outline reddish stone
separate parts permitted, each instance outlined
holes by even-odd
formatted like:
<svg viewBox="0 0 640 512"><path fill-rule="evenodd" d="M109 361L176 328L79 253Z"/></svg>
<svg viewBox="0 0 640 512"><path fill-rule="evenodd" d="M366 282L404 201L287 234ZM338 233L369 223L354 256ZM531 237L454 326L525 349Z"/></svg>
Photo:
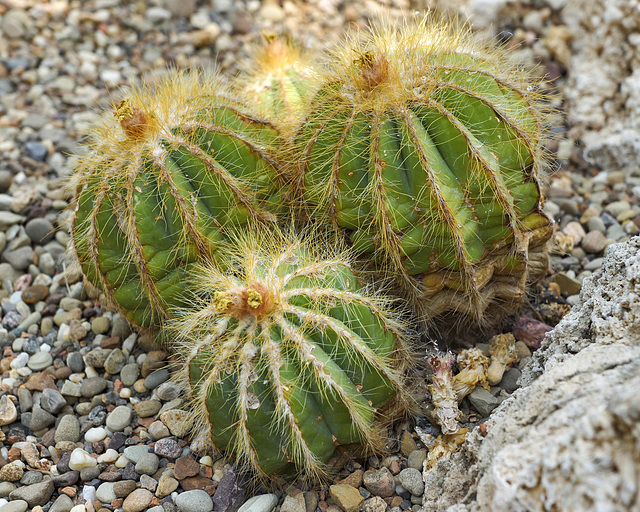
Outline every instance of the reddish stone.
<svg viewBox="0 0 640 512"><path fill-rule="evenodd" d="M200 476L194 476L185 478L180 481L182 487L185 491L194 490L204 490L206 491L208 487L214 486L213 481L210 479Z"/></svg>
<svg viewBox="0 0 640 512"><path fill-rule="evenodd" d="M199 474L200 468L200 464L196 461L190 457L179 457L176 461L174 469L174 475L176 479L181 480L189 477L193 477Z"/></svg>
<svg viewBox="0 0 640 512"><path fill-rule="evenodd" d="M53 377L46 373L42 372L38 372L31 375L29 379L23 386L27 389L31 391L42 391L47 388L52 389L56 389L55 381Z"/></svg>
<svg viewBox="0 0 640 512"><path fill-rule="evenodd" d="M112 336L114 337L109 337L102 339L101 344L101 348L105 349L109 349L120 348L122 342L121 338L117 336Z"/></svg>
<svg viewBox="0 0 640 512"><path fill-rule="evenodd" d="M8 450L8 461L11 462L18 460L21 458L21 451L17 447L13 446Z"/></svg>
<svg viewBox="0 0 640 512"><path fill-rule="evenodd" d="M23 301L27 304L34 304L38 302L43 301L48 295L49 289L47 286L39 284L41 285L34 285L26 288L22 293L21 297Z"/></svg>
<svg viewBox="0 0 640 512"><path fill-rule="evenodd" d="M59 490L59 492L65 494L71 498L75 498L77 494L77 490L75 487L67 486L69 487L64 487Z"/></svg>
<svg viewBox="0 0 640 512"><path fill-rule="evenodd" d="M125 387L120 379L116 379L114 382L114 391L118 393Z"/></svg>
<svg viewBox="0 0 640 512"><path fill-rule="evenodd" d="M112 505L113 509L121 509L123 505L124 499L122 498L117 498L111 502L111 507Z"/></svg>
<svg viewBox="0 0 640 512"><path fill-rule="evenodd" d="M144 418L138 418L137 422L140 425L147 429L148 429L151 424L155 421L157 421L152 417L148 417Z"/></svg>
<svg viewBox="0 0 640 512"><path fill-rule="evenodd" d="M391 472L393 475L397 475L399 474L401 470L400 466L399 461L395 460L393 461L392 461L389 468Z"/></svg>

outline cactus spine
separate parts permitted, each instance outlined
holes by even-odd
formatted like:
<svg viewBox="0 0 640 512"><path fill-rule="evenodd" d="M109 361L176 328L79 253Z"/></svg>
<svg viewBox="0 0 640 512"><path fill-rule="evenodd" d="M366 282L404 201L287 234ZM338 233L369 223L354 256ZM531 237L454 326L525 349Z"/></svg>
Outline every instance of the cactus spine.
<svg viewBox="0 0 640 512"><path fill-rule="evenodd" d="M404 386L403 370L409 362L408 347L399 318L388 309L388 301L363 291L344 254L319 257L315 250L295 239L271 233L242 237L231 246L225 267L237 269L233 274L224 273L211 266L198 266L194 289L202 297L169 325L177 344L179 378L189 386L196 433L206 431L216 447L232 454L263 478L270 479L297 474L312 479L325 476L327 462L338 446L357 444L369 449L380 449L383 437L377 422L384 416L388 419L409 403Z"/></svg>
<svg viewBox="0 0 640 512"><path fill-rule="evenodd" d="M75 252L87 278L136 325L143 327L157 326L173 309L181 306L190 267L197 261L217 261L229 233L248 224L274 221L274 213L283 203L283 187L279 180L279 167L272 154L273 145L278 138L278 132L270 123L252 114L249 108L230 98L223 83L215 77L173 72L152 91L147 87L136 88L115 108L115 116L104 115L94 129L92 151L81 159L75 173L72 235Z"/></svg>
<svg viewBox="0 0 640 512"><path fill-rule="evenodd" d="M450 313L483 324L522 298L527 281L542 277L547 267L544 246L552 231L552 223L541 210L540 176L542 171L541 128L544 118L540 96L530 76L510 63L501 52L475 42L467 29L426 18L419 24L408 23L400 29L380 25L363 38L355 38L336 51L296 136L294 160L301 160L300 174L304 200L312 218L334 225L345 233L355 249L364 255L374 255L379 267L392 276L422 317L427 320Z"/></svg>

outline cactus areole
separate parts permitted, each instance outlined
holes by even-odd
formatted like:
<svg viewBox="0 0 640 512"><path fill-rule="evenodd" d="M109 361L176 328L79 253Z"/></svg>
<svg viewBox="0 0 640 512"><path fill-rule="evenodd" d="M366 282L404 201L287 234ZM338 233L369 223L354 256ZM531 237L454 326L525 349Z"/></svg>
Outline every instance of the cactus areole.
<svg viewBox="0 0 640 512"><path fill-rule="evenodd" d="M179 375L189 389L195 432L206 433L216 447L233 455L250 470L267 480L298 475L311 479L326 476L327 463L338 446L355 444L370 449L380 449L384 436L376 422L385 414L388 420L398 404L406 400L402 373L409 360L401 325L390 312L385 301L363 292L344 257L316 258L298 242L269 244L274 238L271 234L260 238L262 242L258 248L255 239L235 242L230 267L242 269L230 276L210 267L197 268L195 287L205 299L170 323L177 346Z"/></svg>
<svg viewBox="0 0 640 512"><path fill-rule="evenodd" d="M105 114L94 128L94 142L88 155L81 158L74 176L75 199L72 235L76 255L87 278L136 325L143 327L157 326L173 309L181 306L191 266L197 261L216 261L229 233L253 223L274 221L274 211L285 202L277 164L270 154L278 133L268 122L252 114L248 108L228 97L222 83L215 78L173 72L152 91L147 88L136 89L117 105L113 116Z"/></svg>
<svg viewBox="0 0 640 512"><path fill-rule="evenodd" d="M551 222L543 212L540 179L543 163L541 144L543 111L536 83L503 56L503 52L475 42L466 29L427 19L419 24L408 23L403 29L380 26L362 39L348 41L333 57L296 137L306 207L313 218L328 221L345 232L355 249L365 255L374 255L379 268L392 275L426 320L450 312L466 314L481 323L490 318L489 307L504 308L522 298L526 282L541 277L546 269L545 243L553 232Z"/></svg>

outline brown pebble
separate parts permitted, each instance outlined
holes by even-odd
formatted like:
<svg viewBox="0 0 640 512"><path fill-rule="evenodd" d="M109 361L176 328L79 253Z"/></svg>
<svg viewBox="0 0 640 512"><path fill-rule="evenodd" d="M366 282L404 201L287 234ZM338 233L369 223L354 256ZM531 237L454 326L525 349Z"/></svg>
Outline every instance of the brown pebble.
<svg viewBox="0 0 640 512"><path fill-rule="evenodd" d="M64 366L55 370L55 376L56 380L64 380L68 378L71 375L72 371L68 366Z"/></svg>
<svg viewBox="0 0 640 512"><path fill-rule="evenodd" d="M193 476L180 480L181 487L186 491L193 490L204 490L208 492L208 488L214 486L213 481L210 479L200 476ZM215 493L215 487L214 490Z"/></svg>
<svg viewBox="0 0 640 512"><path fill-rule="evenodd" d="M408 457L410 453L418 449L418 447L410 432L404 429L401 436L400 445L401 453L406 457Z"/></svg>
<svg viewBox="0 0 640 512"><path fill-rule="evenodd" d="M358 469L343 479L336 482L338 484L344 484L349 485L353 487L358 488L362 486L363 478L364 471L362 469Z"/></svg>
<svg viewBox="0 0 640 512"><path fill-rule="evenodd" d="M182 480L188 477L192 477L198 475L200 470L200 464L195 460L190 457L186 457L182 456L184 457L179 457L176 461L174 469L174 475L177 480Z"/></svg>
<svg viewBox="0 0 640 512"><path fill-rule="evenodd" d="M23 301L27 304L34 304L41 301L45 300L48 294L49 290L47 286L39 284L40 285L34 285L27 288L23 291L21 297Z"/></svg>
<svg viewBox="0 0 640 512"><path fill-rule="evenodd" d="M399 474L401 470L400 466L399 461L395 460L393 460L390 465L389 468L392 474L395 475Z"/></svg>
<svg viewBox="0 0 640 512"><path fill-rule="evenodd" d="M42 391L47 388L52 389L56 389L55 381L52 376L44 372L39 372L31 375L28 381L23 385L25 389L32 391Z"/></svg>
<svg viewBox="0 0 640 512"><path fill-rule="evenodd" d="M60 489L59 492L68 496L71 498L75 498L77 494L77 489L74 487L68 486Z"/></svg>
<svg viewBox="0 0 640 512"><path fill-rule="evenodd" d="M111 502L111 505L113 509L121 509L123 505L124 499L122 498L117 498Z"/></svg>
<svg viewBox="0 0 640 512"><path fill-rule="evenodd" d="M101 342L101 348L105 349L109 349L120 348L122 343L122 341L120 337L116 336L111 336L113 337L108 337L103 339Z"/></svg>
<svg viewBox="0 0 640 512"><path fill-rule="evenodd" d="M106 471L99 474L97 478L102 481L109 482L115 482L121 480L123 474L117 471L113 470L111 471Z"/></svg>

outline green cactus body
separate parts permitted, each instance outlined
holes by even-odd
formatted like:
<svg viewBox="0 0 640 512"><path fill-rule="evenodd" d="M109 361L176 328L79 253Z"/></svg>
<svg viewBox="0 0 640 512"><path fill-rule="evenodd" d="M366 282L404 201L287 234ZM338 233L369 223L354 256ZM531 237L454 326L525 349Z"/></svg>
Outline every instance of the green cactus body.
<svg viewBox="0 0 640 512"><path fill-rule="evenodd" d="M466 30L427 20L418 26L409 24L401 30L382 27L363 40L348 44L327 74L296 135L297 157L300 161L304 200L312 218L328 221L346 233L354 248L364 255L374 254L378 265L394 277L425 320L451 312L467 314L480 324L496 316L486 309L506 309L523 297L525 284L542 276L547 268L545 244L552 232L552 223L542 211L540 176L542 163L540 97L533 91L527 75L523 76L497 52L475 44Z"/></svg>
<svg viewBox="0 0 640 512"><path fill-rule="evenodd" d="M266 34L263 45L255 50L251 60L245 64L245 71L237 80L240 90L239 95L246 97L255 104L261 113L270 119L274 119L285 127L289 126L297 120L309 100L312 93L314 69L310 53L286 38L272 34Z"/></svg>
<svg viewBox="0 0 640 512"><path fill-rule="evenodd" d="M135 324L144 328L155 326L170 314L170 309L182 306L191 265L200 260L215 262L224 250L228 234L251 223L272 221L277 210L284 202L278 167L270 151L279 135L273 126L227 96L220 80L177 73L161 82L152 93L146 88L135 91L117 107L114 117L103 116L94 133L94 144L89 154L81 159L75 172L72 238L76 255L88 280L95 285Z"/></svg>
<svg viewBox="0 0 640 512"><path fill-rule="evenodd" d="M315 257L298 241L273 238L277 235L270 233L261 237L244 238L235 242L228 266L242 269L235 275L226 275L210 267L198 268L195 290L209 298L171 322L173 337L179 340L175 352L181 355L177 365L181 378L191 390L191 402L196 432L206 431L215 446L233 455L263 478L270 479L300 475L310 478L322 477L326 471L326 464L338 446L356 444L371 449L380 448L381 435L376 423L383 411L389 416L394 407L405 401L402 372L409 358L401 326L390 314L384 302L361 289L347 261L341 255L325 259Z"/></svg>

